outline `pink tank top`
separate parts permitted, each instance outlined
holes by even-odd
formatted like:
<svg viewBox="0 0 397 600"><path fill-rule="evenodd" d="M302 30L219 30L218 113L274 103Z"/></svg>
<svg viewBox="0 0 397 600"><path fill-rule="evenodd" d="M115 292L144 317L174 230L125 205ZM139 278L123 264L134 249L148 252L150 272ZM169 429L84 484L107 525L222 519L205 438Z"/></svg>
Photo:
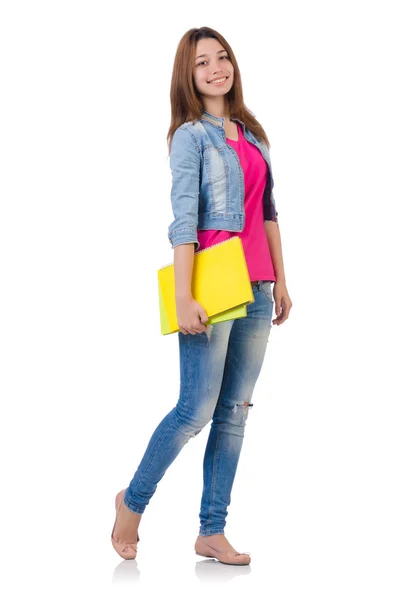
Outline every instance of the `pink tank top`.
<svg viewBox="0 0 397 600"><path fill-rule="evenodd" d="M250 281L261 280L277 281L273 266L264 224L263 204L262 200L268 173L268 167L258 148L245 139L241 126L237 122L238 132L238 142L226 137L226 142L236 151L244 174L245 196L244 202L245 216L245 224L242 232L232 232L221 230L198 230L197 232L200 250L226 240L236 235L241 238L250 277Z"/></svg>

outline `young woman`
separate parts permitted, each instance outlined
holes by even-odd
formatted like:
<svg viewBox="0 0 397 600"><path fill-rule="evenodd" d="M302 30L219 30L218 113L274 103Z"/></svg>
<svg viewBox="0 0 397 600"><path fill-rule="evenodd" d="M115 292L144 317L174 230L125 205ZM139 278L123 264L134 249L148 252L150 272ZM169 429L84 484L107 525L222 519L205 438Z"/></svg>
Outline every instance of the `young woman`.
<svg viewBox="0 0 397 600"><path fill-rule="evenodd" d="M172 181L171 199L174 219L168 229L168 237L174 251L175 284L180 360L180 395L177 403L156 428L130 484L116 495L116 518L111 537L113 548L125 559L135 559L139 539L138 528L143 513L164 474L186 443L212 421L204 458L204 483L201 501L199 534L194 545L197 554L216 558L225 564L246 565L251 561L249 553L238 553L224 535L224 531L232 489L255 385L262 366L272 323L280 326L288 317L292 304L286 286L269 151L269 142L264 130L244 104L239 69L231 47L221 35L209 27L188 30L178 45L172 78L171 93L172 122L168 135ZM235 235L241 237L254 295L254 303L247 305L247 317L205 326L208 318L204 309L191 295L191 281L194 252L225 240ZM277 318L271 321L274 302Z"/></svg>

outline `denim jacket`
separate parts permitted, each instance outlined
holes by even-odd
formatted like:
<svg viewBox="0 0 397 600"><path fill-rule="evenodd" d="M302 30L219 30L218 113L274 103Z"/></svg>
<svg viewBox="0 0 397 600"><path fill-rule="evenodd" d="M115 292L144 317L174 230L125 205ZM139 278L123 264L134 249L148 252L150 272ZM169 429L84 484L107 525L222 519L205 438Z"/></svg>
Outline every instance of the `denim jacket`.
<svg viewBox="0 0 397 600"><path fill-rule="evenodd" d="M196 252L200 246L197 237L197 229L212 229L242 232L245 222L244 199L245 195L243 171L237 153L226 141L226 134L224 130L224 119L203 111L201 119L184 123L175 131L172 141L170 155L170 165L172 173L171 201L174 218L168 229L168 237L173 249L178 245L194 242ZM241 125L245 138L259 149L268 167L268 175L263 197L264 220L272 220L277 222L277 213L273 191L274 185L269 150L265 142L258 141L242 121L236 118L230 118Z"/></svg>

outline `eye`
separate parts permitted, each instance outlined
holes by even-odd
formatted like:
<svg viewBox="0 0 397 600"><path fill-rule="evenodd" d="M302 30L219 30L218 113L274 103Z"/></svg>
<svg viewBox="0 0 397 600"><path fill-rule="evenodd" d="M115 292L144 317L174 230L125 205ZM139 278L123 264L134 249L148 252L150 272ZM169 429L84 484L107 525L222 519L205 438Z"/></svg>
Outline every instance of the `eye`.
<svg viewBox="0 0 397 600"><path fill-rule="evenodd" d="M195 66L199 66L205 63L206 62L208 61L202 61ZM230 58L226 55L224 55L219 58L223 59L223 58L227 59Z"/></svg>

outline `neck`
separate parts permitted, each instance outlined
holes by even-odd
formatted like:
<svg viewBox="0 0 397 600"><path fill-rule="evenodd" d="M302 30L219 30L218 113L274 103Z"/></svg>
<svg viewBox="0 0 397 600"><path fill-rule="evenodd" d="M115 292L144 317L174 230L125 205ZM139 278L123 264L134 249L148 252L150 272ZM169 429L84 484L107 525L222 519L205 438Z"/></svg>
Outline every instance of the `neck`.
<svg viewBox="0 0 397 600"><path fill-rule="evenodd" d="M227 103L224 97L212 98L206 97L203 101L204 109L209 113L219 118L224 118L226 123L230 122L230 117L229 108Z"/></svg>

